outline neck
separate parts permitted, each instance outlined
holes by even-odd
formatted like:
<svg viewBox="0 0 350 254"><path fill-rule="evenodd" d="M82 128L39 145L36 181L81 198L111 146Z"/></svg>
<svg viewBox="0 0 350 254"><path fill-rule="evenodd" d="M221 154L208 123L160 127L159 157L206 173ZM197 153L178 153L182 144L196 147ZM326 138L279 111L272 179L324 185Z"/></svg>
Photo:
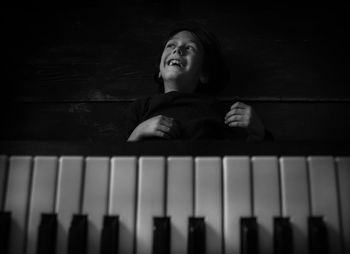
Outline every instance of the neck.
<svg viewBox="0 0 350 254"><path fill-rule="evenodd" d="M166 93L174 91L185 93L193 93L194 91L195 90L191 88L196 87L190 84L179 84L178 82L168 81L169 82L164 82L164 93Z"/></svg>
<svg viewBox="0 0 350 254"><path fill-rule="evenodd" d="M180 90L176 89L164 87L164 93L172 92L174 91L178 91Z"/></svg>

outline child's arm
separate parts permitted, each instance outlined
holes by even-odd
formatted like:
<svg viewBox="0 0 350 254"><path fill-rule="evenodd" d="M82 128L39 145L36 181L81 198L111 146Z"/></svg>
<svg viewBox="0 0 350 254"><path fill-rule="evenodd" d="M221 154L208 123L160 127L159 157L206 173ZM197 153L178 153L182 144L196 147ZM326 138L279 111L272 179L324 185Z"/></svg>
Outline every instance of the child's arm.
<svg viewBox="0 0 350 254"><path fill-rule="evenodd" d="M134 129L130 136L129 135L128 141L138 141L146 137L156 137L168 139L178 137L179 133L179 129L177 125L175 120L172 118L160 115L153 117L142 122Z"/></svg>
<svg viewBox="0 0 350 254"><path fill-rule="evenodd" d="M259 117L252 108L252 107L241 102L235 102L231 107L229 111L225 117L225 124L231 127L238 127L245 128L249 134L248 141L261 141L264 139L265 131L264 125Z"/></svg>

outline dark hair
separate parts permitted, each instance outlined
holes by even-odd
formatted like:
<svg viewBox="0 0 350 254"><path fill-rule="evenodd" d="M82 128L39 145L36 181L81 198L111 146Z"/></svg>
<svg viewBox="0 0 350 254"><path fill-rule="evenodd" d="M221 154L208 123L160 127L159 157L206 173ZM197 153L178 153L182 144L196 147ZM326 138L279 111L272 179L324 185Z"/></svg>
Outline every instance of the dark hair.
<svg viewBox="0 0 350 254"><path fill-rule="evenodd" d="M162 53L167 42L176 34L182 31L188 31L194 34L199 40L202 45L204 50L204 54L203 69L206 74L208 78L208 82L204 84L199 81L199 83L196 88L195 92L205 94L211 94L219 92L228 82L230 78L229 70L222 54L220 45L215 35L208 30L202 25L196 22L191 21L179 24L166 36L162 43L162 46L160 54L158 58L158 65L156 65L156 69L154 75L154 80L158 83L159 87L159 92L164 93L163 80L159 76L159 64L161 57Z"/></svg>

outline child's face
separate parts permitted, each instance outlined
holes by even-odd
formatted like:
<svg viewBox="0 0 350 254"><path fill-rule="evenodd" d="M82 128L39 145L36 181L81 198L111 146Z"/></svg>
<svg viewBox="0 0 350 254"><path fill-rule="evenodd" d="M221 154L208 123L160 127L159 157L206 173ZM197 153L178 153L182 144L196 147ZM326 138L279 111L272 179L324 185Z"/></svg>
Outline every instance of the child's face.
<svg viewBox="0 0 350 254"><path fill-rule="evenodd" d="M197 37L189 31L181 31L173 36L167 43L163 51L160 63L160 74L164 83L165 91L174 90L185 92L193 92L202 76L202 69L204 54L203 48Z"/></svg>

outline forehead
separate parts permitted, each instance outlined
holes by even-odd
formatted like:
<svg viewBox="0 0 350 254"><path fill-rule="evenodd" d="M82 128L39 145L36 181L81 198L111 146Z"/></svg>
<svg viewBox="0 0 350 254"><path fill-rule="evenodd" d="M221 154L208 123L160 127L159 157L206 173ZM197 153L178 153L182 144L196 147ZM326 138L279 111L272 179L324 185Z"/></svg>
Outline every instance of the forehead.
<svg viewBox="0 0 350 254"><path fill-rule="evenodd" d="M196 44L201 45L200 41L199 40L196 35L189 31L181 31L172 36L169 40L181 40L187 42L192 42Z"/></svg>

